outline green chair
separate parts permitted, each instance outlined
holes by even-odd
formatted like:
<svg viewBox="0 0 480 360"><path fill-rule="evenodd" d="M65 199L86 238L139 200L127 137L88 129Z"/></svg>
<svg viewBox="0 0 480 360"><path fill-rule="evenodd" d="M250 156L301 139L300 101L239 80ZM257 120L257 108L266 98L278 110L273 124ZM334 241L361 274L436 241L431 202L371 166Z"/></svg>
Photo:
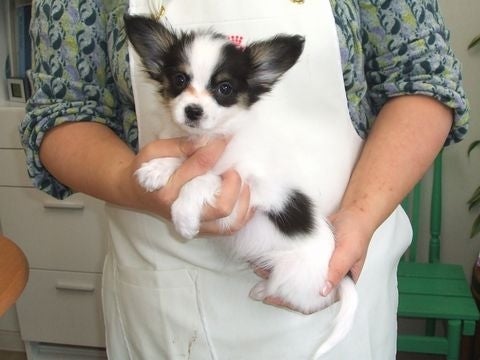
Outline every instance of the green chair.
<svg viewBox="0 0 480 360"><path fill-rule="evenodd" d="M442 152L434 161L430 222L429 257L428 263L416 262L419 233L421 183L418 184L403 204L411 219L414 233L412 244L399 265L398 274L399 301L398 312L398 318L426 319L426 329L424 335L404 334L398 334L397 347L399 352L408 352L445 355L447 360L455 360L459 359L461 335L472 336L475 331L475 325L480 316L461 265L445 264L440 262L440 238L442 203ZM436 321L442 321L445 325L444 335L436 334Z"/></svg>

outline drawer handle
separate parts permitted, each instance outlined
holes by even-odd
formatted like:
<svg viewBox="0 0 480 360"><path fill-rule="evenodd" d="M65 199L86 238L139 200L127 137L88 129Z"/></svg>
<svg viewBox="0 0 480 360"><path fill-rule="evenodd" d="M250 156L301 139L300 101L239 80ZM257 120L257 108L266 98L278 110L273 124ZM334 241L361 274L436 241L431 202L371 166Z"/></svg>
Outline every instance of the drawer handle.
<svg viewBox="0 0 480 360"><path fill-rule="evenodd" d="M57 290L71 291L88 292L94 292L95 290L95 286L91 284L79 283L73 283L62 281L57 281L56 286L55 286Z"/></svg>
<svg viewBox="0 0 480 360"><path fill-rule="evenodd" d="M77 210L81 210L85 207L83 202L77 201L78 202L72 201L60 201L50 200L46 200L42 202L45 209L60 209Z"/></svg>

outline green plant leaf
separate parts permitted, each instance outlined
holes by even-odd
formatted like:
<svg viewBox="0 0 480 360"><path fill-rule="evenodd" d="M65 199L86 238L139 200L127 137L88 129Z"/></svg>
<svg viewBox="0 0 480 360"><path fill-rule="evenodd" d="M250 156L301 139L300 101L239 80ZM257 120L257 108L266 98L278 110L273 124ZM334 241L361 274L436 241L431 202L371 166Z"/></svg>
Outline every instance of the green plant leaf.
<svg viewBox="0 0 480 360"><path fill-rule="evenodd" d="M471 199L471 201L469 201L469 211L472 211L476 206L477 208L479 204L480 206L480 196L478 196L474 199Z"/></svg>
<svg viewBox="0 0 480 360"><path fill-rule="evenodd" d="M478 215L475 220L473 224L471 229L470 238L472 238L478 234L479 232L480 234L480 215Z"/></svg>
<svg viewBox="0 0 480 360"><path fill-rule="evenodd" d="M471 198L468 203L469 205L469 211L470 211L476 207L478 207L480 204L480 195L478 195L474 198Z"/></svg>
<svg viewBox="0 0 480 360"><path fill-rule="evenodd" d="M468 46L468 50L469 50L474 47L479 43L480 43L480 35L477 35L470 43Z"/></svg>
<svg viewBox="0 0 480 360"><path fill-rule="evenodd" d="M470 211L480 205L480 185L474 192L471 197L468 201L468 207L469 211ZM478 214L472 226L471 231L470 238L472 238L477 235L480 231L480 214Z"/></svg>
<svg viewBox="0 0 480 360"><path fill-rule="evenodd" d="M480 185L474 192L470 198L467 203L470 204L475 201L475 199L479 198L480 196Z"/></svg>
<svg viewBox="0 0 480 360"><path fill-rule="evenodd" d="M479 146L480 142L480 140L475 140L477 141L472 142L469 147L467 152L468 156L469 156L472 150L478 146Z"/></svg>

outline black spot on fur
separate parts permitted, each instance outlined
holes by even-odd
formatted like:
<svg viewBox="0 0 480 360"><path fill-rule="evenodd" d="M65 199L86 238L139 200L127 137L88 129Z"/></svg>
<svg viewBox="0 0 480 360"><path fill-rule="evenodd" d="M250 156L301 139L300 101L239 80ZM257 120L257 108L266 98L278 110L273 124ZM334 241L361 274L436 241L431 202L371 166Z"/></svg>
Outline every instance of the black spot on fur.
<svg viewBox="0 0 480 360"><path fill-rule="evenodd" d="M264 41L258 41L251 44L244 50L250 61L250 76L248 81L249 85L249 99L251 104L255 103L264 94L270 92L275 83L296 63L303 51L305 42L305 38L298 35L292 36L280 34Z"/></svg>
<svg viewBox="0 0 480 360"><path fill-rule="evenodd" d="M293 189L284 207L281 211L271 211L267 213L268 217L277 228L283 233L288 236L303 235L311 233L314 228L313 205L311 200L304 194L296 190Z"/></svg>
<svg viewBox="0 0 480 360"><path fill-rule="evenodd" d="M305 39L300 36L278 35L270 39L252 43L244 49L240 49L231 44L224 46L220 60L212 77L209 89L219 105L224 106L231 106L240 102L247 107L258 101L262 95L269 92L282 75L296 63L303 50ZM218 93L218 85L226 79L235 91L226 97Z"/></svg>
<svg viewBox="0 0 480 360"><path fill-rule="evenodd" d="M187 51L195 39L195 33L191 32L176 32L171 28L151 18L142 16L133 16L125 15L124 18L126 33L130 41L140 56L145 69L151 78L159 83L162 96L170 98L174 98L180 94L188 84L183 87L179 87L175 85L175 80L178 74L185 74L187 81L191 81L190 76L187 71L188 67L188 62Z"/></svg>
<svg viewBox="0 0 480 360"><path fill-rule="evenodd" d="M222 53L212 76L208 87L210 92L219 105L227 107L237 104L240 100L241 96L248 91L248 86L247 81L250 71L249 59L243 51L237 48L232 44L226 44L222 49ZM226 96L222 93L221 86L226 83L232 88L232 92Z"/></svg>

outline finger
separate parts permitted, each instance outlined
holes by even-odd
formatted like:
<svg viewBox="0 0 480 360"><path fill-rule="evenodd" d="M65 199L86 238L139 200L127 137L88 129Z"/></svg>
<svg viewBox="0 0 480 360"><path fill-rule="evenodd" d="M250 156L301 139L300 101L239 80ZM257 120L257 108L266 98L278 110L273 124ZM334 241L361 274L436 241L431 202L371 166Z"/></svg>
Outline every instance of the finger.
<svg viewBox="0 0 480 360"><path fill-rule="evenodd" d="M201 234L214 235L231 235L240 230L253 216L256 210L249 208L249 203L250 193L248 187L244 187L241 192L238 200L239 204L236 214L237 218L226 228L217 219L210 221L204 222L201 224L200 231Z"/></svg>
<svg viewBox="0 0 480 360"><path fill-rule="evenodd" d="M167 184L164 188L169 193L171 198L176 198L182 186L193 178L204 174L212 168L218 160L223 152L227 144L226 139L215 139L197 150L189 157L185 161L174 173L170 178ZM180 151L189 151L184 148Z"/></svg>
<svg viewBox="0 0 480 360"><path fill-rule="evenodd" d="M271 271L272 270L264 268L258 267L254 267L254 273L258 276L264 279L268 279L270 275Z"/></svg>
<svg viewBox="0 0 480 360"><path fill-rule="evenodd" d="M267 296L263 301L264 304L275 306L280 308L297 312L305 315L309 315L313 313L314 312L307 312L297 309L286 301L282 300L282 298L274 296Z"/></svg>
<svg viewBox="0 0 480 360"><path fill-rule="evenodd" d="M321 293L323 296L327 296L340 282L348 273L353 266L355 261L352 257L350 252L343 247L339 246L335 248L335 249L330 260L328 273L327 280Z"/></svg>
<svg viewBox="0 0 480 360"><path fill-rule="evenodd" d="M233 231L235 232L241 229L244 225L250 221L255 214L256 210L255 208L251 207L250 200L250 187L246 186L242 188L242 191L238 202L237 213L237 217L236 221L233 225Z"/></svg>
<svg viewBox="0 0 480 360"><path fill-rule="evenodd" d="M222 175L222 183L220 193L218 194L214 205L206 205L203 210L202 215L202 221L210 221L225 217L231 214L239 197L242 190L242 181L238 173L233 170L229 170Z"/></svg>
<svg viewBox="0 0 480 360"><path fill-rule="evenodd" d="M167 157L187 157L191 155L196 151L202 146L202 142L198 141L194 141L187 138L182 137L178 138L161 139L150 142L146 146L141 149L142 156L142 161L145 162L156 158Z"/></svg>
<svg viewBox="0 0 480 360"><path fill-rule="evenodd" d="M354 264L349 273L351 277L355 283L357 282L359 278L364 265L365 259L363 259L358 262Z"/></svg>
<svg viewBox="0 0 480 360"><path fill-rule="evenodd" d="M279 297L273 296L268 296L262 301L266 304L284 308L289 306L288 305L288 304Z"/></svg>

